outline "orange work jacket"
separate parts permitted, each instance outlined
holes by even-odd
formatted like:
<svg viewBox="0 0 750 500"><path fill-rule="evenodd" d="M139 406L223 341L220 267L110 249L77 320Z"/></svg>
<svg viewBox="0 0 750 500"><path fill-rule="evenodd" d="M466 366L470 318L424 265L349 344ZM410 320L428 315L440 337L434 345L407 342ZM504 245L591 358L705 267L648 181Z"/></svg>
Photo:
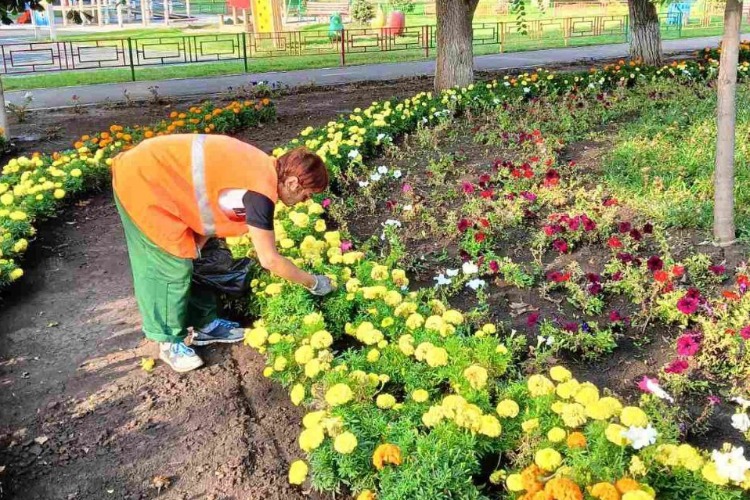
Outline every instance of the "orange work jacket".
<svg viewBox="0 0 750 500"><path fill-rule="evenodd" d="M112 164L113 189L122 206L138 228L155 244L170 254L183 258L197 258L196 235L223 237L243 235L248 231L244 220L231 220L219 206L219 196L226 189L242 189L255 191L266 196L276 204L278 197L278 184L275 158L248 144L226 136L216 135L177 134L148 139L132 149L116 157Z"/></svg>

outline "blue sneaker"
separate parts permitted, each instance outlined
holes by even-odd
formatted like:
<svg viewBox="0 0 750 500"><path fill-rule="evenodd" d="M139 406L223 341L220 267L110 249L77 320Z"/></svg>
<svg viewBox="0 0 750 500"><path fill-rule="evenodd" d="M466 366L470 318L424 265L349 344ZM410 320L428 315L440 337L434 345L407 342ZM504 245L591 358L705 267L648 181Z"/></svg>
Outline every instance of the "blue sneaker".
<svg viewBox="0 0 750 500"><path fill-rule="evenodd" d="M160 359L170 366L175 371L181 373L187 372L196 369L203 365L202 359L196 354L194 350L185 345L183 342L175 343L166 343L159 343Z"/></svg>
<svg viewBox="0 0 750 500"><path fill-rule="evenodd" d="M235 343L244 340L244 329L240 327L239 323L221 319L216 319L207 325L199 329L195 329L191 341L191 345L202 346L218 343Z"/></svg>

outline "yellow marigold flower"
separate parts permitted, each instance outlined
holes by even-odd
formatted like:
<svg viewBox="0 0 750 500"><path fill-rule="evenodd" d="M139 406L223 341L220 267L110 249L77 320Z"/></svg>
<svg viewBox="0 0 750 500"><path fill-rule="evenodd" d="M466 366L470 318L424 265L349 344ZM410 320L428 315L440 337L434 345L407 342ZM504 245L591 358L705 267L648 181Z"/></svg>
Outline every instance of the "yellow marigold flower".
<svg viewBox="0 0 750 500"><path fill-rule="evenodd" d="M71 176L76 178L81 176L82 174L82 173L81 169L77 168L75 168L71 170L70 173Z"/></svg>
<svg viewBox="0 0 750 500"><path fill-rule="evenodd" d="M268 337L268 343L273 345L279 343L282 339L282 335L276 332L271 334Z"/></svg>
<svg viewBox="0 0 750 500"><path fill-rule="evenodd" d="M605 482L601 482L596 484L589 488L589 492L591 495L593 497L600 500L620 500L620 494L614 485L610 483Z"/></svg>
<svg viewBox="0 0 750 500"><path fill-rule="evenodd" d="M356 447L358 443L356 436L352 433L347 431L340 434L335 438L334 443L334 448L338 453L345 454L349 454L353 452Z"/></svg>
<svg viewBox="0 0 750 500"><path fill-rule="evenodd" d="M14 211L9 214L10 219L14 221L18 221L25 220L27 217L26 213L22 211Z"/></svg>
<svg viewBox="0 0 750 500"><path fill-rule="evenodd" d="M370 490L364 490L357 496L356 500L376 500L377 498L376 494Z"/></svg>
<svg viewBox="0 0 750 500"><path fill-rule="evenodd" d="M455 332L455 327L451 324L447 323L443 323L440 328L439 332L442 337L447 337L453 335Z"/></svg>
<svg viewBox="0 0 750 500"><path fill-rule="evenodd" d="M18 279L23 276L24 272L21 268L15 268L9 273L9 277L11 281L14 281Z"/></svg>
<svg viewBox="0 0 750 500"><path fill-rule="evenodd" d="M596 420L607 420L613 416L610 406L604 400L598 400L590 404L586 405L585 410L586 417Z"/></svg>
<svg viewBox="0 0 750 500"><path fill-rule="evenodd" d="M539 421L537 418L533 418L522 422L522 430L527 433L531 432L539 427Z"/></svg>
<svg viewBox="0 0 750 500"><path fill-rule="evenodd" d="M427 352L426 359L427 364L431 367L436 368L434 367L444 366L448 364L448 353L444 348L434 347Z"/></svg>
<svg viewBox="0 0 750 500"><path fill-rule="evenodd" d="M392 290L386 293L384 299L385 303L390 306L394 307L400 304L403 299L401 294L398 291Z"/></svg>
<svg viewBox="0 0 750 500"><path fill-rule="evenodd" d="M429 392L423 389L416 389L411 393L411 397L415 402L420 403L427 401L429 398Z"/></svg>
<svg viewBox="0 0 750 500"><path fill-rule="evenodd" d="M566 382L572 378L572 373L564 367L560 366L555 366L550 369L550 375L551 379L557 382Z"/></svg>
<svg viewBox="0 0 750 500"><path fill-rule="evenodd" d="M497 327L493 324L489 323L484 325L481 329L485 334L490 335L495 334L497 331Z"/></svg>
<svg viewBox="0 0 750 500"><path fill-rule="evenodd" d="M280 371L278 372L285 370L288 364L288 360L283 356L278 356L274 361L273 368L276 371Z"/></svg>
<svg viewBox="0 0 750 500"><path fill-rule="evenodd" d="M325 349L332 345L333 340L332 336L328 331L324 330L319 330L312 335L310 340L310 344L313 348L318 349Z"/></svg>
<svg viewBox="0 0 750 500"><path fill-rule="evenodd" d="M400 448L397 445L385 443L378 446L373 454L373 464L377 470L382 470L386 465L391 464L398 466L402 463L402 456Z"/></svg>
<svg viewBox="0 0 750 500"><path fill-rule="evenodd" d="M412 336L407 334L399 337L398 344L399 349L404 355L409 356L415 354L415 349L413 345L414 339ZM416 358L421 361L423 358ZM426 349L424 353L426 355ZM420 344L421 346L425 344Z"/></svg>
<svg viewBox="0 0 750 500"><path fill-rule="evenodd" d="M532 397L539 397L548 395L554 393L555 387L552 381L542 375L533 375L528 378L527 385L530 393Z"/></svg>
<svg viewBox="0 0 750 500"><path fill-rule="evenodd" d="M15 199L14 195L10 193L6 193L1 196L0 197L0 203L1 203L6 206L12 205Z"/></svg>
<svg viewBox="0 0 750 500"><path fill-rule="evenodd" d="M585 409L582 404L576 403L566 404L562 411L561 416L566 426L570 428L575 428L585 424L586 420Z"/></svg>
<svg viewBox="0 0 750 500"><path fill-rule="evenodd" d="M280 242L281 247L284 249L288 249L294 247L295 243L292 239L288 238L283 238Z"/></svg>
<svg viewBox="0 0 750 500"><path fill-rule="evenodd" d="M413 313L407 318L406 323L407 328L411 330L415 330L421 327L424 323L424 319L422 315L418 313Z"/></svg>
<svg viewBox="0 0 750 500"><path fill-rule="evenodd" d="M623 425L627 427L647 427L649 423L648 417L644 411L641 408L632 406L624 407L620 415L620 420Z"/></svg>
<svg viewBox="0 0 750 500"><path fill-rule="evenodd" d="M496 411L500 417L509 418L513 418L517 416L520 410L519 406L514 400L510 399L504 399L497 404Z"/></svg>
<svg viewBox="0 0 750 500"><path fill-rule="evenodd" d="M691 471L696 471L700 470L704 463L704 459L695 448L688 444L682 444L677 447L677 455L680 465Z"/></svg>
<svg viewBox="0 0 750 500"><path fill-rule="evenodd" d="M28 247L28 242L26 239L22 238L15 243L13 247L13 251L17 253L21 253L25 251Z"/></svg>
<svg viewBox="0 0 750 500"><path fill-rule="evenodd" d="M490 415L483 415L481 418L481 425L479 429L479 433L487 436L492 438L500 436L502 431L502 427L500 423L494 416Z"/></svg>
<svg viewBox="0 0 750 500"><path fill-rule="evenodd" d="M433 406L428 409L428 411L422 415L422 421L424 425L430 428L434 427L437 425L446 417L444 409L440 406Z"/></svg>
<svg viewBox="0 0 750 500"><path fill-rule="evenodd" d="M442 315L446 312L446 308L444 304L440 300L436 299L433 299L428 302L431 312L436 315Z"/></svg>
<svg viewBox="0 0 750 500"><path fill-rule="evenodd" d="M647 473L647 469L645 465L638 455L632 455L630 463L628 470L632 476L643 476Z"/></svg>
<svg viewBox="0 0 750 500"><path fill-rule="evenodd" d="M396 404L396 400L394 396L390 394L384 393L386 394L381 394L377 396L376 401L376 407L383 409L390 409Z"/></svg>
<svg viewBox="0 0 750 500"><path fill-rule="evenodd" d="M291 400L294 405L297 406L301 403L305 396L305 387L301 384L296 384L292 389L290 395Z"/></svg>
<svg viewBox="0 0 750 500"><path fill-rule="evenodd" d="M506 480L506 485L509 491L514 492L519 492L524 491L522 476L519 474L510 474Z"/></svg>
<svg viewBox="0 0 750 500"><path fill-rule="evenodd" d="M367 354L366 358L368 362L373 363L377 362L380 358L380 351L377 349L371 349Z"/></svg>
<svg viewBox="0 0 750 500"><path fill-rule="evenodd" d="M290 465L289 475L288 479L290 484L296 485L300 485L304 483L306 479L308 472L308 466L304 461L300 460L296 460Z"/></svg>
<svg viewBox="0 0 750 500"><path fill-rule="evenodd" d="M315 378L320 372L322 368L320 359L312 359L304 365L304 372L306 377L311 378Z"/></svg>
<svg viewBox="0 0 750 500"><path fill-rule="evenodd" d="M65 197L66 193L63 189L55 189L55 191L53 193L54 198L57 199L61 199Z"/></svg>
<svg viewBox="0 0 750 500"><path fill-rule="evenodd" d="M409 281L404 270L398 269L394 269L391 273L391 278L394 284L398 286L408 286Z"/></svg>
<svg viewBox="0 0 750 500"><path fill-rule="evenodd" d="M259 328L247 329L244 330L244 342L245 344L257 349L265 345L268 335L266 328L262 327L257 327Z"/></svg>
<svg viewBox="0 0 750 500"><path fill-rule="evenodd" d="M577 393L581 385L576 379L572 379L559 384L556 389L556 393L560 398L565 399L570 399Z"/></svg>
<svg viewBox="0 0 750 500"><path fill-rule="evenodd" d="M680 462L678 454L678 447L673 444L662 444L657 447L655 458L656 462L673 467L679 466Z"/></svg>
<svg viewBox="0 0 750 500"><path fill-rule="evenodd" d="M315 325L323 322L323 317L321 313L314 312L308 314L303 317L303 325L310 326Z"/></svg>
<svg viewBox="0 0 750 500"><path fill-rule="evenodd" d="M296 363L300 365L304 365L315 357L315 353L313 348L309 345L303 345L296 350L294 355Z"/></svg>
<svg viewBox="0 0 750 500"><path fill-rule="evenodd" d="M545 448L535 453L535 464L545 471L553 472L562 464L562 457L559 452L551 448Z"/></svg>
<svg viewBox="0 0 750 500"><path fill-rule="evenodd" d="M274 296L279 294L281 293L283 289L283 285L280 283L272 283L268 285L267 285L265 289L265 293L270 296Z"/></svg>
<svg viewBox="0 0 750 500"><path fill-rule="evenodd" d="M394 311L394 315L398 317L407 317L412 314L416 312L417 308L416 304L412 302L403 302L396 307Z"/></svg>
<svg viewBox="0 0 750 500"><path fill-rule="evenodd" d="M554 427L548 431L547 436L548 440L554 443L558 443L564 441L567 434L565 430L559 427Z"/></svg>
<svg viewBox="0 0 750 500"><path fill-rule="evenodd" d="M321 421L326 416L326 411L322 410L311 412L306 414L303 418L303 426L308 429L319 426Z"/></svg>
<svg viewBox="0 0 750 500"><path fill-rule="evenodd" d="M353 393L351 389L347 384L340 383L329 388L325 395L325 399L328 404L332 406L336 406L344 404L350 401L353 397Z"/></svg>
<svg viewBox="0 0 750 500"><path fill-rule="evenodd" d="M302 450L308 452L308 453L317 448L321 445L325 437L325 436L322 426L316 426L302 431L299 436L299 445Z"/></svg>
<svg viewBox="0 0 750 500"><path fill-rule="evenodd" d="M439 332L443 324L443 319L441 316L433 315L428 317L425 323L425 329L434 331Z"/></svg>
<svg viewBox="0 0 750 500"><path fill-rule="evenodd" d="M395 323L395 321L393 317L388 316L382 320L380 324L381 328L387 328L391 326Z"/></svg>
<svg viewBox="0 0 750 500"><path fill-rule="evenodd" d="M342 255L342 260L345 265L352 265L356 263L364 258L364 254L361 252L347 252Z"/></svg>
<svg viewBox="0 0 750 500"><path fill-rule="evenodd" d="M621 500L653 500L654 496L645 491L641 490L631 491L626 493L622 496Z"/></svg>
<svg viewBox="0 0 750 500"><path fill-rule="evenodd" d="M453 325L459 325L463 323L464 319L462 313L454 309L445 311L442 316L443 320Z"/></svg>
<svg viewBox="0 0 750 500"><path fill-rule="evenodd" d="M623 437L622 433L628 429L618 424L610 423L605 430L605 435L608 440L614 444L621 446L625 446L628 442L627 438Z"/></svg>
<svg viewBox="0 0 750 500"><path fill-rule="evenodd" d="M583 383L574 397L575 401L585 406L599 400L599 392L597 387L592 384L588 383Z"/></svg>
<svg viewBox="0 0 750 500"><path fill-rule="evenodd" d="M341 417L335 416L336 417L322 418L321 423L326 432L332 437L338 436L343 430L343 421Z"/></svg>
<svg viewBox="0 0 750 500"><path fill-rule="evenodd" d="M463 370L463 375L468 381L471 387L477 390L481 390L486 386L488 378L488 373L486 369L478 365L473 365Z"/></svg>
<svg viewBox="0 0 750 500"><path fill-rule="evenodd" d="M375 265L372 270L370 275L373 280L380 281L387 279L389 275L387 267L382 265Z"/></svg>
<svg viewBox="0 0 750 500"><path fill-rule="evenodd" d="M575 448L585 448L587 444L586 437L580 432L572 432L567 438L566 443L568 447L572 449Z"/></svg>
<svg viewBox="0 0 750 500"><path fill-rule="evenodd" d="M325 220L322 219L318 219L315 224L313 229L317 232L325 232L326 230L326 225Z"/></svg>

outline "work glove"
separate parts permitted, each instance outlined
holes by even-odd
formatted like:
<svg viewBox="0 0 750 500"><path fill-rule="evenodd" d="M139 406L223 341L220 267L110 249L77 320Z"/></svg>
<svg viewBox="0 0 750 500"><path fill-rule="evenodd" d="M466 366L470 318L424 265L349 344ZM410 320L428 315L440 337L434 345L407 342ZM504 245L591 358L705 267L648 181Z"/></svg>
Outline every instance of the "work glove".
<svg viewBox="0 0 750 500"><path fill-rule="evenodd" d="M330 278L324 275L314 275L315 282L314 286L309 289L312 294L318 296L324 296L328 294L333 290L333 286L331 282Z"/></svg>

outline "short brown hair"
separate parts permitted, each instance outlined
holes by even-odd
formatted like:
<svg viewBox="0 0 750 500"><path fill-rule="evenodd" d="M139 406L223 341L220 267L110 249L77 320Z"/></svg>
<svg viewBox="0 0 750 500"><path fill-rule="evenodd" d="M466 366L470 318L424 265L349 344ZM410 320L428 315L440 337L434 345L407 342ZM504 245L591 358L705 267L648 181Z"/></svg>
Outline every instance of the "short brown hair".
<svg viewBox="0 0 750 500"><path fill-rule="evenodd" d="M304 188L311 189L317 192L321 192L327 189L329 182L329 177L327 169L321 157L304 147L298 147L282 155L278 160L278 175L280 183L290 176L295 176L299 179L300 185Z"/></svg>

